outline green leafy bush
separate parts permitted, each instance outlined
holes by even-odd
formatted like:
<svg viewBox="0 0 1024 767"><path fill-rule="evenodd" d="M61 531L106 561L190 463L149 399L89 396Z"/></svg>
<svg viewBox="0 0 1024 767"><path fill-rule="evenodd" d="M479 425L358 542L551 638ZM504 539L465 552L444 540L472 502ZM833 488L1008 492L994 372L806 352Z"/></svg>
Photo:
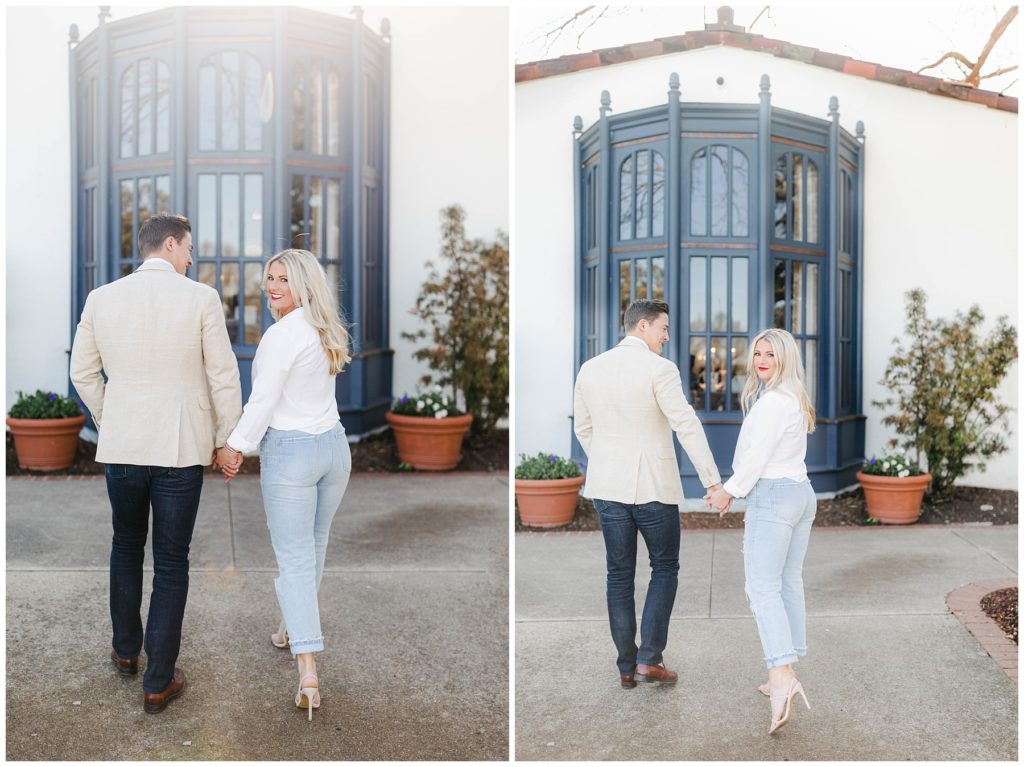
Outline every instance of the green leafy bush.
<svg viewBox="0 0 1024 767"><path fill-rule="evenodd" d="M918 464L925 457L927 470L932 476L932 491L942 494L970 469L986 469L985 458L1007 451L1006 437L1010 434L1003 417L1011 408L995 399L995 391L1017 357L1017 332L1004 315L998 318L994 329L982 340L977 333L985 318L976 304L965 314L957 312L953 320L929 319L926 312L926 294L917 288L907 293L906 347L898 337L881 382L891 394L873 405L896 410L883 418L883 423L894 428L900 438L890 440L890 444L914 451Z"/></svg>
<svg viewBox="0 0 1024 767"><path fill-rule="evenodd" d="M496 242L466 239L464 224L465 213L459 205L442 209L442 258L446 263L443 271L428 260L428 276L417 298L415 312L430 328L400 334L408 341L427 340L427 345L414 352L415 359L427 362L433 373L422 376L420 380L425 385L438 384L451 391L451 400L458 403L460 392L466 411L474 415L472 427L474 433L486 432L508 413L509 367L509 257L507 236L500 231Z"/></svg>
<svg viewBox="0 0 1024 767"><path fill-rule="evenodd" d="M881 458L872 458L863 464L862 470L865 474L882 476L897 477L918 476L924 473L916 463L903 453L897 452L883 453Z"/></svg>
<svg viewBox="0 0 1024 767"><path fill-rule="evenodd" d="M451 399L442 393L438 385L434 390L419 393L412 397L404 395L393 403L391 410L396 414L440 419L451 416L463 415L455 406Z"/></svg>
<svg viewBox="0 0 1024 767"><path fill-rule="evenodd" d="M33 394L28 396L19 390L17 400L11 408L8 415L13 418L24 419L55 419L75 417L82 415L82 410L77 400L50 392L38 390Z"/></svg>
<svg viewBox="0 0 1024 767"><path fill-rule="evenodd" d="M516 467L515 474L515 479L540 480L563 479L581 476L580 468L575 461L550 454L539 452L536 456L528 457L524 454L520 454L520 460Z"/></svg>

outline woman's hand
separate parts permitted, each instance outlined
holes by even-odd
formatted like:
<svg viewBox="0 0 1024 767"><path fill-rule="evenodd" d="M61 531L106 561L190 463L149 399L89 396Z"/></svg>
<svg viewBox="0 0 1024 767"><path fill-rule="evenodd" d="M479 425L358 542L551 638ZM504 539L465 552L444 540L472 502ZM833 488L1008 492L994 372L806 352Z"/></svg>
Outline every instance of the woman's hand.
<svg viewBox="0 0 1024 767"><path fill-rule="evenodd" d="M730 509L734 497L726 491L722 485L717 485L707 489L708 493L704 498L708 503L708 508L718 511L722 518Z"/></svg>

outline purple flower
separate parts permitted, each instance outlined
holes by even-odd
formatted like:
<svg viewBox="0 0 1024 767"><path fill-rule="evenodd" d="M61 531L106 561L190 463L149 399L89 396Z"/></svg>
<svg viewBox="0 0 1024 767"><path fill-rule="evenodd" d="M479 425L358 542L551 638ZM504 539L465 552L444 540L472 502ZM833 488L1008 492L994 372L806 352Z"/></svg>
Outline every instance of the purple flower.
<svg viewBox="0 0 1024 767"><path fill-rule="evenodd" d="M57 395L56 394L52 392L48 394L48 398L50 401L54 401L57 397Z"/></svg>
<svg viewBox="0 0 1024 767"><path fill-rule="evenodd" d="M408 403L409 399L407 395L403 395L402 399L401 397L401 402L403 405Z"/></svg>
<svg viewBox="0 0 1024 767"><path fill-rule="evenodd" d="M557 462L557 458L554 454L549 454L549 463L553 463Z"/></svg>
<svg viewBox="0 0 1024 767"><path fill-rule="evenodd" d="M869 464L874 465L875 463L876 462L874 457L872 457Z"/></svg>

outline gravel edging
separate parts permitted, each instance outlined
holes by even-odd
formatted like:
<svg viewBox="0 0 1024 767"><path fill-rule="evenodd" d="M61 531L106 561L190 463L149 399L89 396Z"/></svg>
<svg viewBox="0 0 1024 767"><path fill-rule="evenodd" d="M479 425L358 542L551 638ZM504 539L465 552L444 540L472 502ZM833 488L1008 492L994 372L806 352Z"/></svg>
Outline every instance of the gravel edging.
<svg viewBox="0 0 1024 767"><path fill-rule="evenodd" d="M982 647L999 665L1012 680L1018 684L1018 647L1005 633L1000 626L981 609L980 603L982 598L992 591L1018 586L1016 579L1000 579L975 582L956 589L946 597L946 605L952 613L978 641Z"/></svg>

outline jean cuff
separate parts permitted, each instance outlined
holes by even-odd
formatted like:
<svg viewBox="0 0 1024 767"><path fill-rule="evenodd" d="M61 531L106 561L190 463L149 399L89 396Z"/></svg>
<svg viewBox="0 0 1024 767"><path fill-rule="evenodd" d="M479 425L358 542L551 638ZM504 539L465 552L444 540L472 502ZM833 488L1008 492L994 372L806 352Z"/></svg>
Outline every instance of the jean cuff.
<svg viewBox="0 0 1024 767"><path fill-rule="evenodd" d="M797 653L792 652L772 658L765 658L765 663L769 669L797 662L798 658Z"/></svg>
<svg viewBox="0 0 1024 767"><path fill-rule="evenodd" d="M289 646L293 655L310 652L321 652L324 648L324 641L322 636L314 639L302 640L295 640L289 637Z"/></svg>

